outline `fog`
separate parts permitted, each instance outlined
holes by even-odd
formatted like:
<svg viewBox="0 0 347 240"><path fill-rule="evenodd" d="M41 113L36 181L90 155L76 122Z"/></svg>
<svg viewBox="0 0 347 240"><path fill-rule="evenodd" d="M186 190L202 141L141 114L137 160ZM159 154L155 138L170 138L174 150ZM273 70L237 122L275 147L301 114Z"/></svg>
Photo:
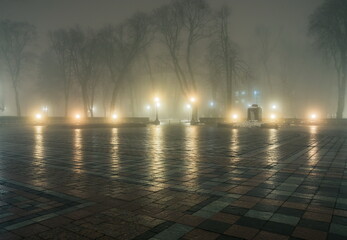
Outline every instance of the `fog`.
<svg viewBox="0 0 347 240"><path fill-rule="evenodd" d="M208 9L202 15L204 19L197 30L197 37L188 51L188 30L182 22L176 45L171 45L167 41L166 29L173 28L173 24L165 25L164 6L172 7L172 1L154 0L59 0L0 0L0 20L9 20L13 22L25 22L35 27L35 34L25 47L17 83L21 115L28 116L45 110L49 116L72 116L77 113L84 115L98 117L110 116L115 113L121 116L154 117L156 107L161 118L172 119L186 119L195 114L200 117L227 117L234 112L246 117L246 110L252 104L258 104L262 109L265 117L274 112L284 118L304 118L313 112L324 118L336 117L337 107L337 75L333 63L327 59L314 43L314 37L309 34L310 17L324 0L233 0L225 1L215 0L197 1L205 4L201 9ZM68 31L72 29L82 37L80 42L76 41L75 49L81 49L82 44L89 46L89 39L102 39L92 53L97 57L88 59L89 65L84 65L86 52L68 50L73 56L70 72L64 71L51 37L57 30ZM5 116L18 114L15 99L14 88L4 54L0 54L0 105L3 109L0 114ZM229 53L229 59L223 58L223 41L219 28L226 19L227 38ZM119 49L111 54L112 47L106 48L113 36ZM230 14L223 19L221 8L230 10ZM65 86L67 73L70 74L69 86ZM66 107L66 90L70 96ZM154 97L159 97L160 103L155 102ZM107 32L107 25L114 30ZM119 31L121 25L125 30ZM145 13L141 17L138 12Z"/></svg>

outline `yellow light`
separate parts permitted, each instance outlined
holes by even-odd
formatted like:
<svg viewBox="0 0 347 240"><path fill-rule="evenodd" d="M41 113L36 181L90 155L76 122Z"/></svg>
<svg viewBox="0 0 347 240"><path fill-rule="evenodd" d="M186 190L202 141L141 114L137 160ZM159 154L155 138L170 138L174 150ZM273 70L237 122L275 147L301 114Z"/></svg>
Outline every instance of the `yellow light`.
<svg viewBox="0 0 347 240"><path fill-rule="evenodd" d="M185 106L189 109L191 109L191 105L189 104L188 104Z"/></svg>
<svg viewBox="0 0 347 240"><path fill-rule="evenodd" d="M76 119L80 119L81 118L80 114L76 114L75 117Z"/></svg>
<svg viewBox="0 0 347 240"><path fill-rule="evenodd" d="M190 100L190 101L194 103L195 101L196 103L196 98L195 97L191 97Z"/></svg>
<svg viewBox="0 0 347 240"><path fill-rule="evenodd" d="M236 120L237 118L238 120L238 115L236 114L232 114L232 119Z"/></svg>
<svg viewBox="0 0 347 240"><path fill-rule="evenodd" d="M113 114L112 117L112 119L116 120L118 117L118 115L117 114Z"/></svg>
<svg viewBox="0 0 347 240"><path fill-rule="evenodd" d="M157 104L160 100L159 97L155 97L154 100Z"/></svg>
<svg viewBox="0 0 347 240"><path fill-rule="evenodd" d="M315 120L313 119L317 119L317 115L315 114L311 114L310 118L311 116L311 119Z"/></svg>
<svg viewBox="0 0 347 240"><path fill-rule="evenodd" d="M271 113L270 118L274 120L275 119L278 117L274 114L272 114Z"/></svg>
<svg viewBox="0 0 347 240"><path fill-rule="evenodd" d="M36 116L36 119L42 119L42 115L40 114L36 114L35 118Z"/></svg>
<svg viewBox="0 0 347 240"><path fill-rule="evenodd" d="M156 104L157 107L160 107L160 103L158 101Z"/></svg>

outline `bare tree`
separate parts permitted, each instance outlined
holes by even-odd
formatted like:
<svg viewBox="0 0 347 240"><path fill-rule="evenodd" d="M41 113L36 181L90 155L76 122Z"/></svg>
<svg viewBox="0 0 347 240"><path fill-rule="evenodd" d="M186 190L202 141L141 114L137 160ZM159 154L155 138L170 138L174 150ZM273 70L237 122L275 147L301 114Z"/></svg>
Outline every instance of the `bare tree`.
<svg viewBox="0 0 347 240"><path fill-rule="evenodd" d="M0 22L0 48L3 59L4 58L8 72L9 72L10 76L11 83L14 91L17 112L17 116L21 116L21 110L19 94L19 85L21 80L20 75L24 60L25 60L26 53L25 51L33 40L36 34L35 26L25 22L13 22L9 20L5 20Z"/></svg>
<svg viewBox="0 0 347 240"><path fill-rule="evenodd" d="M49 33L51 43L51 47L54 51L57 57L61 73L63 84L64 98L65 102L64 111L64 116L67 117L68 115L70 95L71 88L73 77L73 60L72 56L73 46L68 30L60 29Z"/></svg>
<svg viewBox="0 0 347 240"><path fill-rule="evenodd" d="M156 9L154 13L156 29L161 34L163 43L168 50L170 56L172 61L172 65L183 95L186 99L191 95L196 96L198 91L192 62L192 48L202 39L210 35L209 23L211 19L210 9L205 0L175 0L169 4ZM198 111L196 103L194 105L192 115L191 123L196 123L198 120ZM180 50L185 46L186 47L185 51ZM185 61L182 61L181 56L184 56ZM186 64L187 68L184 67Z"/></svg>
<svg viewBox="0 0 347 240"><path fill-rule="evenodd" d="M310 20L309 31L314 38L317 46L320 50L324 52L327 57L333 61L337 74L337 87L338 93L336 118L340 119L343 118L343 114L345 106L346 85L347 73L347 22L346 18L347 12L347 2L344 0L325 0L315 11L311 16Z"/></svg>
<svg viewBox="0 0 347 240"><path fill-rule="evenodd" d="M216 32L215 37L210 46L210 52L209 57L214 61L215 68L220 71L223 79L226 84L226 108L227 112L231 110L233 106L233 94L236 88L236 83L237 79L241 79L241 75L245 74L249 74L249 69L246 63L240 59L238 48L236 44L231 40L229 30L229 24L230 10L227 6L223 6L217 14L215 20L215 28Z"/></svg>
<svg viewBox="0 0 347 240"><path fill-rule="evenodd" d="M64 83L60 80L63 78L60 66L54 53L51 48L42 53L39 59L38 64L38 84L37 88L39 88L40 95L44 100L45 103L51 106L56 106L50 110L55 112L61 102L61 98L63 97L62 93L64 92Z"/></svg>
<svg viewBox="0 0 347 240"><path fill-rule="evenodd" d="M96 87L100 78L101 66L101 58L100 54L101 44L97 35L91 30L85 32L77 26L76 28L70 29L69 33L72 44L72 56L74 73L79 84L81 88L83 104L84 114L87 118L89 116L94 117L94 104L96 89Z"/></svg>
<svg viewBox="0 0 347 240"><path fill-rule="evenodd" d="M103 59L108 70L110 78L113 83L113 87L111 95L110 112L115 111L116 101L117 97L134 62L142 51L146 48L152 39L152 32L150 23L150 19L145 13L138 13L123 23L117 26L108 26L100 31L100 36L102 40L103 52Z"/></svg>

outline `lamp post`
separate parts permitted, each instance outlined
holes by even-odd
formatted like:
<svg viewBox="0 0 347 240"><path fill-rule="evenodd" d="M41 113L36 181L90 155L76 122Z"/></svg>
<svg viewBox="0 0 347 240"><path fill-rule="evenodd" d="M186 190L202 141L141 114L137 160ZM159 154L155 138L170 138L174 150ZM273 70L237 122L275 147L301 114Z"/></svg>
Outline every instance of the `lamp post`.
<svg viewBox="0 0 347 240"><path fill-rule="evenodd" d="M191 125L193 125L197 124L198 121L197 116L197 112L196 99L195 97L191 97L190 100L190 101L192 105L192 115L191 122L190 120Z"/></svg>
<svg viewBox="0 0 347 240"><path fill-rule="evenodd" d="M191 113L191 108L192 108L190 104L187 104L186 107L188 110L188 115L187 122L189 122L189 120Z"/></svg>
<svg viewBox="0 0 347 240"><path fill-rule="evenodd" d="M160 105L160 99L157 97L154 98L155 106L155 115L156 115L154 123L156 125L160 125L160 122L158 116L158 108Z"/></svg>

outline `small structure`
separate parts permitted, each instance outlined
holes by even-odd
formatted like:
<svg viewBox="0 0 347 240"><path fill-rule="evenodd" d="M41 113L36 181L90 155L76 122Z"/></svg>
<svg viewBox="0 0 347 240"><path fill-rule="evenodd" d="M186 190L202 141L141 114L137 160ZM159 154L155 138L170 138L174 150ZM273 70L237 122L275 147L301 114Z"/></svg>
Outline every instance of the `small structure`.
<svg viewBox="0 0 347 240"><path fill-rule="evenodd" d="M252 104L252 106L248 108L247 115L247 120L250 121L262 121L262 108L260 107L256 104Z"/></svg>

